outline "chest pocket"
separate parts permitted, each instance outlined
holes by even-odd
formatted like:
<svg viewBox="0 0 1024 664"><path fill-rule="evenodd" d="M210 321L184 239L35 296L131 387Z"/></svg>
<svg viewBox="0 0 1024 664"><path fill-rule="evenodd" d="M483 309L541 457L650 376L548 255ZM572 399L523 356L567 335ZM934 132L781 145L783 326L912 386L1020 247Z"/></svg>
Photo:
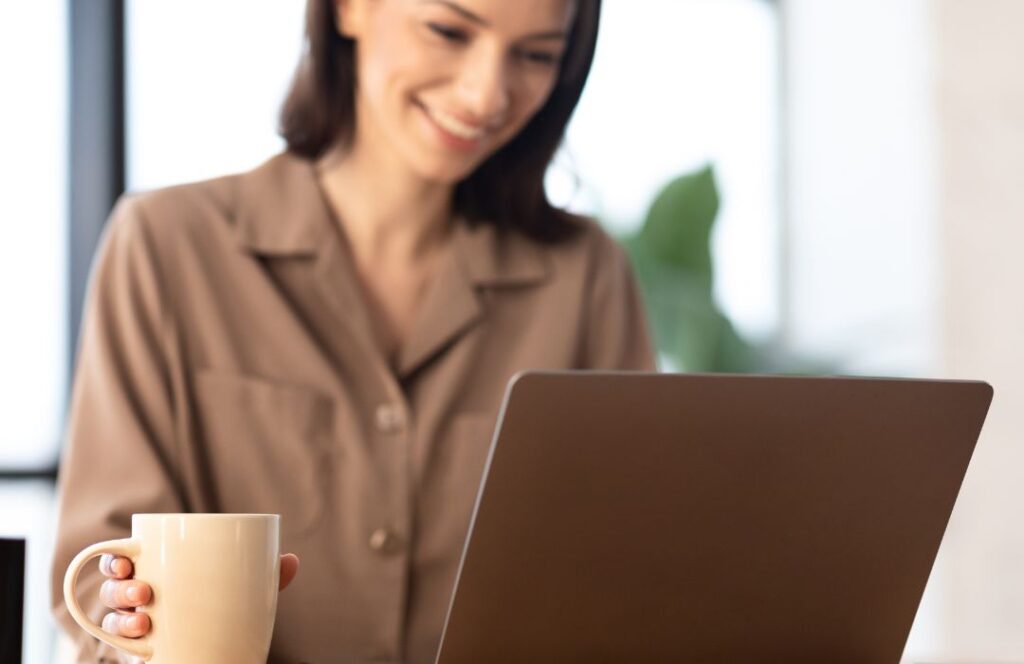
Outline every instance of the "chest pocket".
<svg viewBox="0 0 1024 664"><path fill-rule="evenodd" d="M328 474L330 469L334 408L331 398L311 388L212 370L202 370L196 374L196 390L198 429L202 437L219 506L222 511L232 513L263 513L280 514L282 531L297 535L305 534L316 528L323 516Z"/></svg>

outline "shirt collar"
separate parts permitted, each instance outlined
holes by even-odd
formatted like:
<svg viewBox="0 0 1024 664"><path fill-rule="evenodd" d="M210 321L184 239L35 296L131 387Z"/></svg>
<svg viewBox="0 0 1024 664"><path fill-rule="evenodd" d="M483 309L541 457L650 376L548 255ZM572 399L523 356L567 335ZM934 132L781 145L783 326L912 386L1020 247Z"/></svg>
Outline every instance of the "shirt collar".
<svg viewBox="0 0 1024 664"><path fill-rule="evenodd" d="M315 255L328 237L331 221L329 211L316 183L313 165L310 161L288 153L281 153L255 169L241 175L239 181L236 220L237 239L242 247L256 254L272 256L292 256Z"/></svg>
<svg viewBox="0 0 1024 664"><path fill-rule="evenodd" d="M290 153L280 153L258 167L240 176L235 224L239 244L245 249L259 255L284 257L316 256L331 239L334 221L316 178L315 166L312 161ZM543 246L516 230L482 222L473 224L459 219L453 230L454 253L468 278L477 286L511 286L536 284L547 280L551 270L550 261Z"/></svg>

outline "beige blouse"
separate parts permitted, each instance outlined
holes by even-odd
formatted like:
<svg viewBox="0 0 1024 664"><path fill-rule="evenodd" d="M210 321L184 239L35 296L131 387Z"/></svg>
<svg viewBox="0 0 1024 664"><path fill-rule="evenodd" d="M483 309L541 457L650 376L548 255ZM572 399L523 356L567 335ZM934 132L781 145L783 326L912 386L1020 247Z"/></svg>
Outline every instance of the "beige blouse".
<svg viewBox="0 0 1024 664"><path fill-rule="evenodd" d="M53 571L53 606L62 625L80 642L81 662L118 661L116 653L88 637L68 618L60 593L62 576L72 556L90 542L129 536L132 512L254 512L282 514L282 549L301 556L301 573L280 597L270 662L297 663L384 661L433 662L487 448L507 380L520 369L655 369L641 300L625 252L589 220L575 238L557 245L542 245L515 232L459 224L452 233L453 248L432 281L411 334L391 367L373 339L371 321L337 222L333 221L309 161L283 153L248 173L123 198L115 208L93 270L81 339L60 482L59 529ZM98 621L105 611L96 597L102 578L90 569L79 584L84 606Z"/></svg>

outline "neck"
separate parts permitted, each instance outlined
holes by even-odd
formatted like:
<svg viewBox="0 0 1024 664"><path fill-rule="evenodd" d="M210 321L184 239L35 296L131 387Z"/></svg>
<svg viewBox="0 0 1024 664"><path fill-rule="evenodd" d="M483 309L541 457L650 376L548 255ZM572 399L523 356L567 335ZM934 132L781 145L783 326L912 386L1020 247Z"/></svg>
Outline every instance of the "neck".
<svg viewBox="0 0 1024 664"><path fill-rule="evenodd" d="M326 196L357 258L371 265L373 261L393 259L400 261L414 260L429 253L443 242L449 228L453 186L426 181L412 173L397 159L387 160L355 145L348 150L332 149L318 163L319 178Z"/></svg>

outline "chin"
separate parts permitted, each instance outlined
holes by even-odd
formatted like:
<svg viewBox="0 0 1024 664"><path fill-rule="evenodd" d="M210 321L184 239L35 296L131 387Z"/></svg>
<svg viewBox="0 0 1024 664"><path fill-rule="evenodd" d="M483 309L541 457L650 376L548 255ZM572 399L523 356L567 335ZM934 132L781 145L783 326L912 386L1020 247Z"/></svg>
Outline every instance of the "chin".
<svg viewBox="0 0 1024 664"><path fill-rule="evenodd" d="M422 163L417 170L424 179L438 184L453 185L457 184L471 175L477 164L472 164L468 165L464 163L440 162L436 161L432 163Z"/></svg>

